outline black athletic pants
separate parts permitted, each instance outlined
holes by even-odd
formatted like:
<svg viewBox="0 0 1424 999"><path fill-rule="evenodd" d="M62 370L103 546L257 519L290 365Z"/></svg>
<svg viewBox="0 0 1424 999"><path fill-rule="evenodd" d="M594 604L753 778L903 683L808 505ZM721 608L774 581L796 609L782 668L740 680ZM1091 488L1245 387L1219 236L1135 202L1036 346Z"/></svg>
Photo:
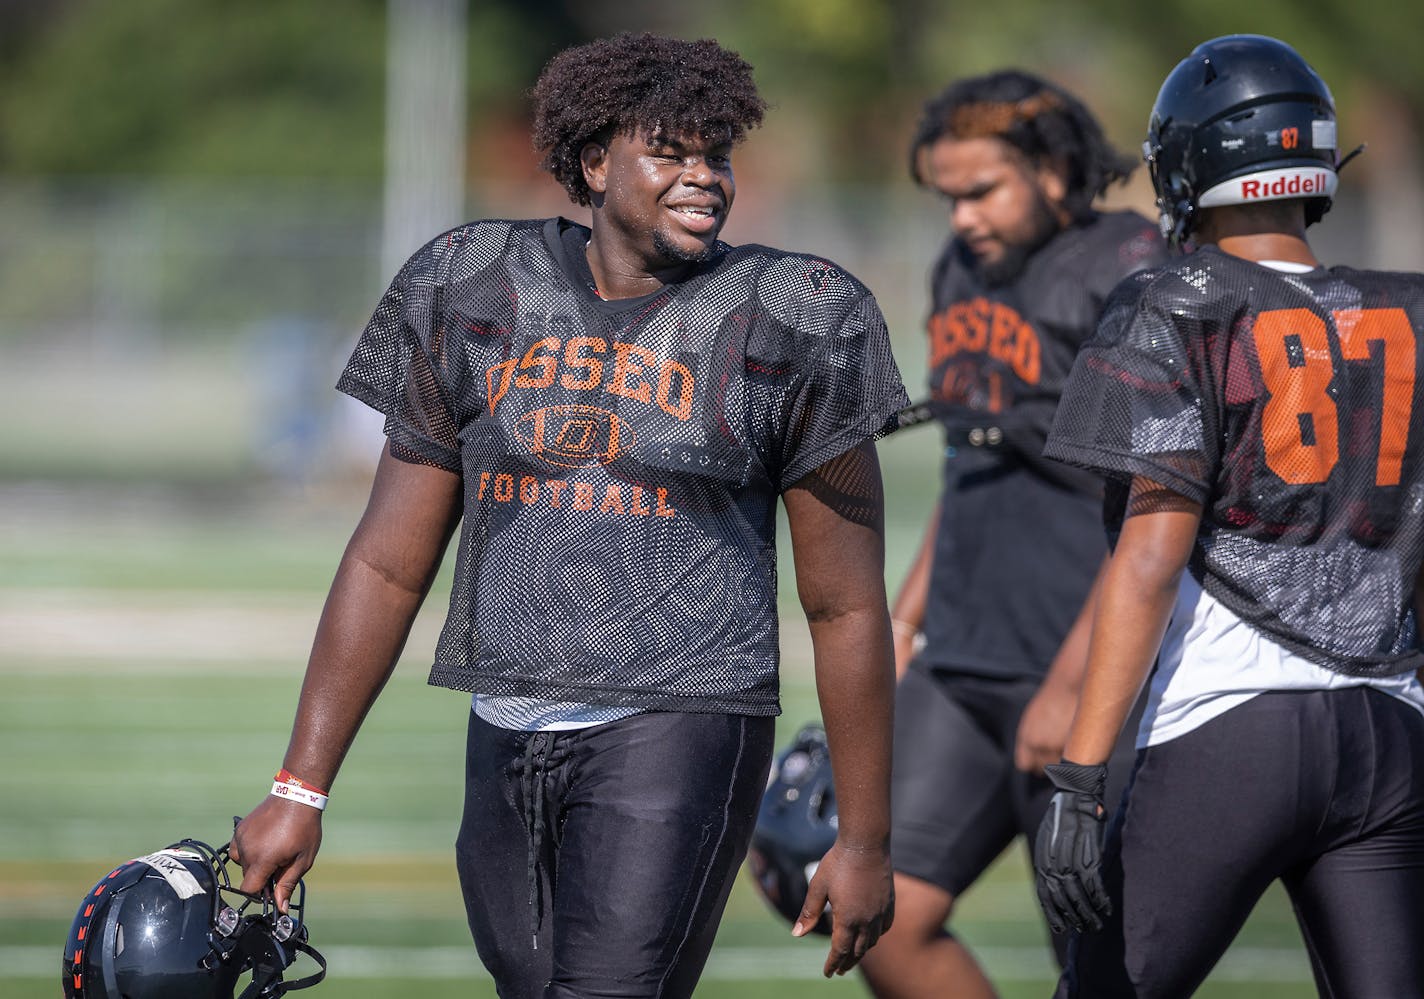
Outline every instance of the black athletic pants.
<svg viewBox="0 0 1424 999"><path fill-rule="evenodd" d="M468 739L465 809L457 843L457 862L470 927L480 958L494 978L501 999L690 996L705 963L735 877L748 847L773 752L774 719L733 715L651 712L582 730L542 733L503 730L471 715Z"/></svg>
<svg viewBox="0 0 1424 999"><path fill-rule="evenodd" d="M1104 930L1076 938L1057 995L1087 999L1173 999L1192 995L1221 957L1270 883L1280 878L1293 903L1320 994L1324 999L1417 999L1424 996L1424 715L1406 702L1363 686L1338 690L1264 693L1178 738L1140 751L1125 807L1113 816L1107 835L1105 871L1115 911Z"/></svg>
<svg viewBox="0 0 1424 999"><path fill-rule="evenodd" d="M892 857L895 870L938 886L957 898L966 891L1020 834L1025 838L1030 856L1037 831L1055 790L1047 778L1018 771L1013 762L1020 717L1040 686L1039 678L994 678L926 671L911 666L897 685L892 794ZM1108 808L1116 807L1134 763L1133 745L1142 709L1140 701L1125 726L1111 759L1107 798ZM1055 956L1061 965L1067 958L1068 934L1050 934Z"/></svg>

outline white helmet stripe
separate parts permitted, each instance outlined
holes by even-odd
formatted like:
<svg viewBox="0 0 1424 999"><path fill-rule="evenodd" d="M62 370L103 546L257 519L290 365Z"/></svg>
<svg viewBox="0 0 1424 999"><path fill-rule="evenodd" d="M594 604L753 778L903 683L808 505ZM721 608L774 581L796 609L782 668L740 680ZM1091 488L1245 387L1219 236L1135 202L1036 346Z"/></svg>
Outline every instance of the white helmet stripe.
<svg viewBox="0 0 1424 999"><path fill-rule="evenodd" d="M1333 197L1339 180L1333 169L1322 165L1310 165L1258 171L1229 179L1210 188L1198 198L1199 207L1216 207L1301 197Z"/></svg>
<svg viewBox="0 0 1424 999"><path fill-rule="evenodd" d="M188 870L183 861L203 861L202 856L192 851L170 848L135 859L152 868L166 880L180 900L206 893L197 878Z"/></svg>

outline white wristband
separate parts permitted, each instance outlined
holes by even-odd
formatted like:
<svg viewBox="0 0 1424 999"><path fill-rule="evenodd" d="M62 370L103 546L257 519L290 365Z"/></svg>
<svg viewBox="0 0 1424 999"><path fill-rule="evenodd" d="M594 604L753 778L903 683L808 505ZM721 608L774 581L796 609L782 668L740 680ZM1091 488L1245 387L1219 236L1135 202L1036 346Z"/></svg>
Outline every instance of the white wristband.
<svg viewBox="0 0 1424 999"><path fill-rule="evenodd" d="M328 803L328 796L296 784L274 781L270 795L298 802L323 811Z"/></svg>

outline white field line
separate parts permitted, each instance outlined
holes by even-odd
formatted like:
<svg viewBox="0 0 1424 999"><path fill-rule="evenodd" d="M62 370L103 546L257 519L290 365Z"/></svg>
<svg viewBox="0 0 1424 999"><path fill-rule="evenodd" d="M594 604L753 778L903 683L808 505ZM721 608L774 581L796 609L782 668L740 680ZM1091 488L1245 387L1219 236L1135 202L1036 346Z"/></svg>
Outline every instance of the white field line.
<svg viewBox="0 0 1424 999"><path fill-rule="evenodd" d="M156 672L183 662L236 661L304 664L321 610L321 600L308 594L126 592L74 589L0 590L0 673L22 670L26 661L66 660L71 661L118 660L149 664ZM442 609L431 606L423 610L407 647L433 651Z"/></svg>
<svg viewBox="0 0 1424 999"><path fill-rule="evenodd" d="M407 948L342 946L324 947L317 945L327 959L332 979L367 979L488 980L488 975L479 964L471 947ZM702 978L716 981L820 980L824 953L821 948L809 945L802 947L715 947ZM1232 948L1210 976L1209 981L1311 983L1309 965L1299 952L1256 947ZM1006 982L1049 982L1053 974L1047 954L1039 947L977 947L973 949L993 979ZM0 983L7 978L41 978L59 975L60 956L58 947L0 947Z"/></svg>
<svg viewBox="0 0 1424 999"><path fill-rule="evenodd" d="M0 675L33 672L51 675L58 671L83 672L104 661L106 674L119 669L127 675L166 673L202 662L243 662L249 675L270 671L286 673L305 664L324 600L307 593L129 591L71 588L0 589ZM446 611L446 594L432 594L420 612L406 644L406 655L418 659L432 659ZM784 676L810 675L810 642L806 624L799 614L783 614L780 627Z"/></svg>

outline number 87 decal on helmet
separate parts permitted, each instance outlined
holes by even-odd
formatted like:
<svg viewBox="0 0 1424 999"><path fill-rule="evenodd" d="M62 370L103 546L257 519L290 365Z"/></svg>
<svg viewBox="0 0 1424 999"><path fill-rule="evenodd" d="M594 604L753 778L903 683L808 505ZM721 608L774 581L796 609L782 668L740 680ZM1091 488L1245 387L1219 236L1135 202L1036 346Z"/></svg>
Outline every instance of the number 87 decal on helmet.
<svg viewBox="0 0 1424 999"><path fill-rule="evenodd" d="M1193 231L1200 209L1294 198L1306 199L1306 224L1318 222L1328 211L1338 185L1338 171L1364 147L1338 160L1335 104L1328 86L1288 45L1264 36L1236 36L1205 45L1200 58L1185 61L1164 83L1152 112L1143 152L1158 199L1163 234L1174 245L1181 245Z"/></svg>

